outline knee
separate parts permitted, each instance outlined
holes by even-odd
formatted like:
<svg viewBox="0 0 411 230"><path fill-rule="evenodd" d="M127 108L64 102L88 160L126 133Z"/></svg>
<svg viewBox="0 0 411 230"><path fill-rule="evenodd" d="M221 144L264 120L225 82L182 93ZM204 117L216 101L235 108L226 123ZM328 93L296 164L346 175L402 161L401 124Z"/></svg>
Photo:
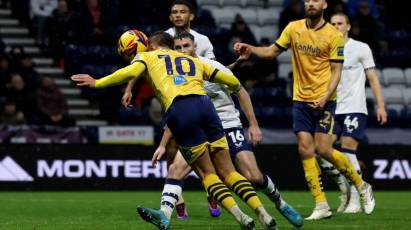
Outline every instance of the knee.
<svg viewBox="0 0 411 230"><path fill-rule="evenodd" d="M180 165L177 163L172 163L169 167L168 174L168 178L174 178L172 179L182 180L185 176L184 174L186 167L183 166L185 165Z"/></svg>
<svg viewBox="0 0 411 230"><path fill-rule="evenodd" d="M262 174L260 173L252 173L251 172L250 177L246 177L252 184L256 185L260 185L264 183L264 179Z"/></svg>
<svg viewBox="0 0 411 230"><path fill-rule="evenodd" d="M299 153L301 157L301 158L305 159L305 158L313 156L315 153L314 154L314 149L308 145L300 144L298 148Z"/></svg>
<svg viewBox="0 0 411 230"><path fill-rule="evenodd" d="M317 154L322 155L320 156L325 156L331 154L332 150L332 147L326 144L322 143L316 143L316 147L315 149Z"/></svg>

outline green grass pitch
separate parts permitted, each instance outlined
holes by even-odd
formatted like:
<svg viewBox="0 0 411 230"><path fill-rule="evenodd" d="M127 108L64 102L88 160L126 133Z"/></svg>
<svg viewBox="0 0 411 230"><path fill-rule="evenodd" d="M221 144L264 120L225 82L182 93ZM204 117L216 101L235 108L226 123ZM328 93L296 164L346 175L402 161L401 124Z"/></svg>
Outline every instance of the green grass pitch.
<svg viewBox="0 0 411 230"><path fill-rule="evenodd" d="M156 229L136 216L136 206L159 207L160 190L152 192L0 192L0 229L10 230L15 229L68 229L72 230L83 229L105 229L109 230L118 229ZM343 229L385 229L411 229L411 192L374 192L377 203L375 212L371 215L361 214L339 214L335 212L338 202L338 192L328 192L327 197L333 209L333 217L329 219L311 222L305 220L303 229L311 229L315 230L328 229L338 230ZM221 229L226 230L239 229L233 218L224 211L220 218L213 218L209 216L204 192L196 192L188 191L183 193L185 198L190 216L189 220L179 220L172 218L172 229ZM305 216L309 215L313 206L313 200L308 192L286 192L282 193L284 198ZM273 204L261 195L268 210L277 219L280 229L294 229L276 210ZM250 212L245 205L241 202L242 209ZM261 229L258 223L256 228Z"/></svg>

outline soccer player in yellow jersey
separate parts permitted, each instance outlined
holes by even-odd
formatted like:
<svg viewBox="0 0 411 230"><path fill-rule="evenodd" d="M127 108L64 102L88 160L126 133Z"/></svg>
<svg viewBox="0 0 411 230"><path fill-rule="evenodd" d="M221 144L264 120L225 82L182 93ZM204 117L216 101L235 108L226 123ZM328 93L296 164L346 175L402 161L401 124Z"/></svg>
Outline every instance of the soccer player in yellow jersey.
<svg viewBox="0 0 411 230"><path fill-rule="evenodd" d="M306 220L315 220L330 217L332 214L324 193L320 178L320 170L315 157L316 153L328 160L355 185L360 194L364 210L369 215L375 207L375 202L370 185L362 180L346 156L332 147L332 135L336 102L336 95L335 91L340 79L343 60L344 40L342 34L330 24L323 19L323 11L327 8L326 0L304 0L306 19L290 22L282 32L276 43L268 47L257 47L242 43L236 43L233 48L241 55L247 58L252 54L260 58L271 59L277 57L284 50L291 48L292 52L293 78L293 128L297 136L299 152L301 157L306 179L311 193L315 199L316 205L312 213Z"/></svg>
<svg viewBox="0 0 411 230"><path fill-rule="evenodd" d="M166 112L165 119L167 126L173 134L183 156L200 177L206 190L231 214L244 229L254 229L254 221L239 209L228 188L229 187L255 211L264 229L276 229L276 221L267 213L250 182L235 170L230 158L227 141L219 118L211 101L203 87L203 78L209 81L227 85L230 90L238 91L241 86L237 78L233 75L218 70L199 60L172 50L174 41L170 35L164 32L155 32L149 39L149 52L137 54L131 64L101 79L97 80L86 74L75 75L70 78L80 86L85 86L97 88L103 88L124 83L145 73L155 92ZM160 229L169 229L170 222L161 211L153 212L139 206L138 212L145 220L154 224ZM168 195L162 197L162 202L168 205L171 212L181 194L181 187L170 184Z"/></svg>

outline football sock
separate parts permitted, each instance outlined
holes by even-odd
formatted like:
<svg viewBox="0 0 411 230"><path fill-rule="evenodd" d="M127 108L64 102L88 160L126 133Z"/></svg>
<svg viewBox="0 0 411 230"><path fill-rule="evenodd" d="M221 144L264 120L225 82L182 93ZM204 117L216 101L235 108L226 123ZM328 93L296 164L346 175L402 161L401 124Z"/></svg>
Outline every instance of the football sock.
<svg viewBox="0 0 411 230"><path fill-rule="evenodd" d="M358 188L364 182L354 168L346 156L337 150L334 149L332 153L332 162L337 169L348 179Z"/></svg>
<svg viewBox="0 0 411 230"><path fill-rule="evenodd" d="M346 155L353 166L354 168L360 176L361 178L361 169L357 158L356 151L354 150L349 149L345 148L341 148L341 152L342 152Z"/></svg>
<svg viewBox="0 0 411 230"><path fill-rule="evenodd" d="M275 203L277 207L280 207L282 202L281 201L281 195L279 191L274 184L269 176L264 174L263 177L263 183L259 185L256 185L257 188L266 194L269 198L269 199Z"/></svg>
<svg viewBox="0 0 411 230"><path fill-rule="evenodd" d="M177 202L181 196L182 190L181 181L175 179L171 179L167 178L165 183L162 194L161 200L161 204L160 209L168 219L170 219L175 206Z"/></svg>
<svg viewBox="0 0 411 230"><path fill-rule="evenodd" d="M341 192L341 193L346 194L348 193L347 181L345 177L329 162L323 158L321 157L317 157L317 160L321 167L322 172L324 172L324 174L332 178L332 179L338 186Z"/></svg>
<svg viewBox="0 0 411 230"><path fill-rule="evenodd" d="M321 173L315 157L313 157L309 159L302 160L306 180L311 193L314 198L316 203L326 202L326 199L325 194L323 191L320 173Z"/></svg>
<svg viewBox="0 0 411 230"><path fill-rule="evenodd" d="M235 201L226 185L222 182L216 174L208 174L203 180L203 184L209 195L214 197L226 210L230 210L232 207L237 205Z"/></svg>
<svg viewBox="0 0 411 230"><path fill-rule="evenodd" d="M233 191L245 202L247 203L247 205L255 211L258 207L262 206L262 204L257 195L253 187L249 181L244 177L234 170L233 172L228 175L225 179L225 182L231 189Z"/></svg>

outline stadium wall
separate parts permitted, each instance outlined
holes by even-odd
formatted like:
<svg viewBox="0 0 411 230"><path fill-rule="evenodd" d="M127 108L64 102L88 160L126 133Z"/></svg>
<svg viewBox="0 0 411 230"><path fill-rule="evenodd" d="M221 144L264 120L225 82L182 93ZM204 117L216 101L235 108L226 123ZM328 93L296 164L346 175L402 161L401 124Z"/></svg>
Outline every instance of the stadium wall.
<svg viewBox="0 0 411 230"><path fill-rule="evenodd" d="M160 190L167 173L166 161L162 161L157 168L151 168L151 157L155 147L132 145L45 145L0 145L0 190ZM361 148L359 158L363 162L364 170L364 177L373 184L376 190L402 190L411 189L411 146L397 145L368 145ZM297 145L263 145L256 148L256 156L261 169L273 178L281 190L307 190L302 167L297 152ZM184 189L201 189L201 184L194 174L191 174L184 183ZM328 179L324 179L324 186L328 189L335 189L335 187Z"/></svg>

